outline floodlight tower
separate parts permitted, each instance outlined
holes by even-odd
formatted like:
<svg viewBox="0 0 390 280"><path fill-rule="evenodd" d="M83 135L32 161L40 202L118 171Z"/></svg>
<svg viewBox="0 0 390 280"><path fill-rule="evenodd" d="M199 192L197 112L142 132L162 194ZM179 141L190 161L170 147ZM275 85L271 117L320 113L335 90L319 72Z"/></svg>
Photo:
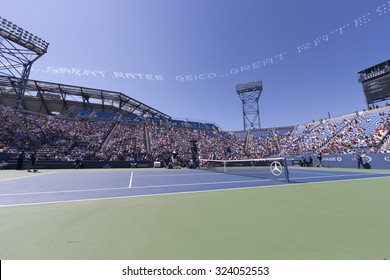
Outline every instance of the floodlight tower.
<svg viewBox="0 0 390 280"><path fill-rule="evenodd" d="M8 77L12 84L16 94L16 108L22 107L23 98L32 65L36 60L46 53L49 44L45 41L29 32L24 30L11 22L1 17L0 18L0 75Z"/></svg>
<svg viewBox="0 0 390 280"><path fill-rule="evenodd" d="M259 104L259 99L263 88L262 81L254 81L250 82L236 85L236 91L242 102L243 114L244 126L244 130L255 129L261 129L260 123Z"/></svg>

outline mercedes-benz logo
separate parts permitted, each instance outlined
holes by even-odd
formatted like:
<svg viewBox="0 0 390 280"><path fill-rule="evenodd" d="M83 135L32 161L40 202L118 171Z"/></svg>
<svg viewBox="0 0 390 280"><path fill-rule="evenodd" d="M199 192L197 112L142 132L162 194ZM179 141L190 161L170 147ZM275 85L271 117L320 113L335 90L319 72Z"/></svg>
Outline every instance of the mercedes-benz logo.
<svg viewBox="0 0 390 280"><path fill-rule="evenodd" d="M281 162L275 161L271 163L270 168L272 174L276 176L280 176L281 175L283 171L282 164L280 163Z"/></svg>

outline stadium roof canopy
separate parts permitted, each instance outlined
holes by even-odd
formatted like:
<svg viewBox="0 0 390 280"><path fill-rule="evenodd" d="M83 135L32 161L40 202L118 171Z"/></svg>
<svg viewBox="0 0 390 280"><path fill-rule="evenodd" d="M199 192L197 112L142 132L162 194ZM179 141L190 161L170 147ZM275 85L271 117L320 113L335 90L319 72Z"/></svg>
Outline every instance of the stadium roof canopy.
<svg viewBox="0 0 390 280"><path fill-rule="evenodd" d="M87 108L91 107L91 104L100 105L101 111L105 111L105 106L116 107L118 112L124 111L130 113L136 114L141 116L146 115L156 117L163 119L171 119L170 116L155 109L124 94L119 92L69 85L33 80L28 80L24 97L29 96L35 97L40 99L44 107L47 108L46 104L49 99L51 100L55 99L63 103L65 110L70 110L68 101L82 102L84 107ZM0 76L0 94L16 94L15 88L16 89L18 82L18 78L5 76ZM46 109L47 113L50 114L50 110Z"/></svg>

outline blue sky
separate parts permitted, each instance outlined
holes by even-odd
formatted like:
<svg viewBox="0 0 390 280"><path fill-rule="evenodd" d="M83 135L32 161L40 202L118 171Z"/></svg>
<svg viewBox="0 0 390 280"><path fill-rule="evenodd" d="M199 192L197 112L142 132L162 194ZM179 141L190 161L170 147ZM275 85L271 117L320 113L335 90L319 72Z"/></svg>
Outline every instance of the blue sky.
<svg viewBox="0 0 390 280"><path fill-rule="evenodd" d="M301 124L327 117L329 112L332 117L357 111L366 107L363 91L357 80L357 72L378 63L390 59L389 47L390 1L382 0L361 1L263 0L126 0L94 1L69 0L65 1L49 0L0 0L0 15L50 43L48 52L34 63L30 78L39 80L76 85L122 92L173 117L215 122L225 130L243 130L242 104L235 91L236 84L262 79L264 87L260 99L260 117L262 128Z"/></svg>

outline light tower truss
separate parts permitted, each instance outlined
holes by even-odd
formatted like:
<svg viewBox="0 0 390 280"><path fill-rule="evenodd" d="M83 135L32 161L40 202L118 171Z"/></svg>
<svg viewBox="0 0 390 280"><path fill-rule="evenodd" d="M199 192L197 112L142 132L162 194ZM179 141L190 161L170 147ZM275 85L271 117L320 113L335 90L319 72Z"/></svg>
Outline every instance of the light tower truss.
<svg viewBox="0 0 390 280"><path fill-rule="evenodd" d="M251 82L236 85L236 91L242 102L244 127L244 130L255 129L261 129L260 121L259 104L259 100L263 87L262 81L253 81Z"/></svg>
<svg viewBox="0 0 390 280"><path fill-rule="evenodd" d="M0 18L0 75L17 78L18 83L15 88L16 96L16 107L22 107L23 98L32 65L36 60L46 53L49 44L44 40L21 28L9 21L1 17Z"/></svg>

